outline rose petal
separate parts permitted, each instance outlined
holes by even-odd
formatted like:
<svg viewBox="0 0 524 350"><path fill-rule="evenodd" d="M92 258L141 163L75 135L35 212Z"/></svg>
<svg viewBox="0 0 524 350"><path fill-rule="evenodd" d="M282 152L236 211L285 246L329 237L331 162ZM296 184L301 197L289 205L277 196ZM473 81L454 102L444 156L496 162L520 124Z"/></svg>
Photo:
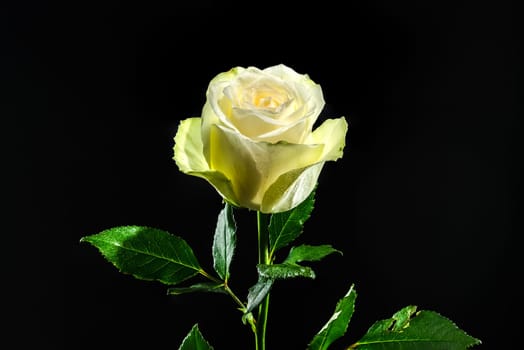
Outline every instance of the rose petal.
<svg viewBox="0 0 524 350"><path fill-rule="evenodd" d="M190 171L205 171L210 170L201 150L203 146L200 131L201 118L189 118L180 122L177 132L174 139L174 159L177 165L182 172L186 173Z"/></svg>
<svg viewBox="0 0 524 350"><path fill-rule="evenodd" d="M308 137L308 144L324 144L323 151L318 163L309 166L302 169L296 169L280 175L274 183L269 187L264 196L261 207L261 212L270 213L285 211L295 207L303 201L309 195L316 185L319 175L326 161L333 161L341 157L343 152L348 125L344 117L336 119L328 119Z"/></svg>
<svg viewBox="0 0 524 350"><path fill-rule="evenodd" d="M304 140L311 132L312 126L316 118L310 113L303 118L298 119L294 122L288 124L277 129L261 134L257 136L256 140L260 141L264 141L268 142L275 143L279 141L285 141L291 143L301 144ZM302 112L302 107L301 109L296 112Z"/></svg>
<svg viewBox="0 0 524 350"><path fill-rule="evenodd" d="M294 170L281 175L268 189L265 194L261 206L260 211L264 213L275 213L289 210L297 206L307 198L316 185L319 176L325 162L320 162L308 167Z"/></svg>
<svg viewBox="0 0 524 350"><path fill-rule="evenodd" d="M177 132L174 139L174 159L180 171L184 173L202 178L206 180L218 191L220 195L231 203L238 206L238 202L234 193L231 181L222 172L211 170L203 154L203 146L201 136L201 118L190 118L180 122Z"/></svg>
<svg viewBox="0 0 524 350"><path fill-rule="evenodd" d="M316 144L320 143L324 144L323 155L322 153L321 159L326 161L329 160L335 160L342 157L345 144L345 139L348 128L348 124L344 117L341 117L336 119L327 119L316 129L310 134L306 142L308 144Z"/></svg>
<svg viewBox="0 0 524 350"><path fill-rule="evenodd" d="M220 126L212 125L210 136L210 152L209 163L211 168L221 172L232 181L235 192L241 205L255 210L259 210L266 189L281 175L296 169L301 169L320 161L324 146L320 145L292 144L282 142L274 144L263 142L255 142L235 132Z"/></svg>
<svg viewBox="0 0 524 350"><path fill-rule="evenodd" d="M276 76L289 83L289 84L294 90L296 94L303 99L298 103L305 104L313 100L316 104L312 106L315 110L318 117L323 108L325 103L322 91L321 86L310 79L309 75L305 74L300 74L288 67L282 64L269 67L263 70L263 72Z"/></svg>

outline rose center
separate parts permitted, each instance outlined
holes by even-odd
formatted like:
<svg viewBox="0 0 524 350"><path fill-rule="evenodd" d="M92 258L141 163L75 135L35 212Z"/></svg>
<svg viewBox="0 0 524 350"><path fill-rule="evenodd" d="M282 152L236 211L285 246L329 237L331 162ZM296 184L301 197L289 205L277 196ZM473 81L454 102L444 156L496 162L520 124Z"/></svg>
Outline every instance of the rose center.
<svg viewBox="0 0 524 350"><path fill-rule="evenodd" d="M278 107L281 103L271 96L267 96L264 94L256 94L253 99L253 105L258 107L261 108L270 109L274 109Z"/></svg>
<svg viewBox="0 0 524 350"><path fill-rule="evenodd" d="M260 109L264 110L268 112L274 117L278 117L278 113L279 113L290 103L289 99L287 95L281 92L272 90L260 89L251 89L245 97L246 105L250 106L253 108Z"/></svg>

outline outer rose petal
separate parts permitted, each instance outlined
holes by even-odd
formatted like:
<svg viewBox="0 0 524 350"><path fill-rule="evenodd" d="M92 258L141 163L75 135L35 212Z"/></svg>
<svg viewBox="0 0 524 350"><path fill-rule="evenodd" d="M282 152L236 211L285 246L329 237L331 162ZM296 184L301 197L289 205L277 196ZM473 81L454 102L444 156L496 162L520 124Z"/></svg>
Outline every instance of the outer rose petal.
<svg viewBox="0 0 524 350"><path fill-rule="evenodd" d="M342 156L345 145L345 138L348 128L348 124L344 117L341 117L336 119L327 119L316 129L310 134L306 142L308 144L324 144L324 148L322 156L322 159L326 161L332 161L336 160Z"/></svg>
<svg viewBox="0 0 524 350"><path fill-rule="evenodd" d="M203 154L203 146L201 136L201 118L190 118L185 120L181 121L174 139L174 159L181 172L191 175L200 177L206 180L228 201L235 205L239 205L234 193L231 181L221 172L210 169Z"/></svg>
<svg viewBox="0 0 524 350"><path fill-rule="evenodd" d="M318 162L302 169L296 169L281 175L268 189L264 196L260 211L267 213L274 213L288 210L295 207L307 198L316 185L319 176L325 162L328 161L334 161L342 156L345 143L345 138L348 127L346 120L342 117L337 119L328 119L312 133L308 139L308 143L313 144L324 144L323 151L321 156Z"/></svg>
<svg viewBox="0 0 524 350"><path fill-rule="evenodd" d="M297 206L308 197L315 187L319 176L325 162L320 162L308 167L291 171L282 175L269 187L264 196L260 210L262 213L276 213L289 210Z"/></svg>
<svg viewBox="0 0 524 350"><path fill-rule="evenodd" d="M310 128L311 128L320 114L324 107L325 103L321 86L313 81L307 74L300 74L288 67L282 64L269 67L263 70L265 72L279 77L290 84L301 99L300 104L307 106L308 114L312 115Z"/></svg>
<svg viewBox="0 0 524 350"><path fill-rule="evenodd" d="M321 161L324 145L278 143L274 144L263 142L255 142L229 129L215 125L211 127L210 140L210 150L209 163L211 168L219 171L232 181L234 190L237 195L240 206L256 210L261 210L262 201L266 191L276 180L281 175L295 170L304 168Z"/></svg>

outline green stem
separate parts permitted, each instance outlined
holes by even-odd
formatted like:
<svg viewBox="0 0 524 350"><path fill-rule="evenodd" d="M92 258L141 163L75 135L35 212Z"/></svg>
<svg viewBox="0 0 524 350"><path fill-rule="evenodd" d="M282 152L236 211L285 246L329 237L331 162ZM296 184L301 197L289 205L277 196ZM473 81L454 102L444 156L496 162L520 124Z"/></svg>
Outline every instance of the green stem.
<svg viewBox="0 0 524 350"><path fill-rule="evenodd" d="M201 269L199 272L200 272L200 274L204 276L210 280L218 284L222 284L222 285L224 289L232 298L239 307L242 312L245 312L246 308L246 306L236 295L229 287L227 283L221 280L216 278L209 274L205 271Z"/></svg>
<svg viewBox="0 0 524 350"><path fill-rule="evenodd" d="M257 211L258 246L258 260L259 264L270 264L269 254L270 248L268 225L269 227L270 214L265 214ZM267 320L269 307L269 300L270 294L268 293L260 305L259 308L256 331L256 350L266 350L265 344Z"/></svg>

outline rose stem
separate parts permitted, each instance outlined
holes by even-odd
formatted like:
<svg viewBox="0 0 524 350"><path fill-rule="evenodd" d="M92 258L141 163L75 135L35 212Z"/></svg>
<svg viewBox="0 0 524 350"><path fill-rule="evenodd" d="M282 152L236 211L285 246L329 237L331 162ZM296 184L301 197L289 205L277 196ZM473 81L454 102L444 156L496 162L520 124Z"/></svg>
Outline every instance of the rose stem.
<svg viewBox="0 0 524 350"><path fill-rule="evenodd" d="M258 246L258 258L259 264L270 264L269 257L269 233L268 228L269 224L270 214L265 214L257 211ZM265 343L266 329L268 313L270 292L268 293L260 305L259 310L257 323L256 344L256 350L265 350Z"/></svg>

